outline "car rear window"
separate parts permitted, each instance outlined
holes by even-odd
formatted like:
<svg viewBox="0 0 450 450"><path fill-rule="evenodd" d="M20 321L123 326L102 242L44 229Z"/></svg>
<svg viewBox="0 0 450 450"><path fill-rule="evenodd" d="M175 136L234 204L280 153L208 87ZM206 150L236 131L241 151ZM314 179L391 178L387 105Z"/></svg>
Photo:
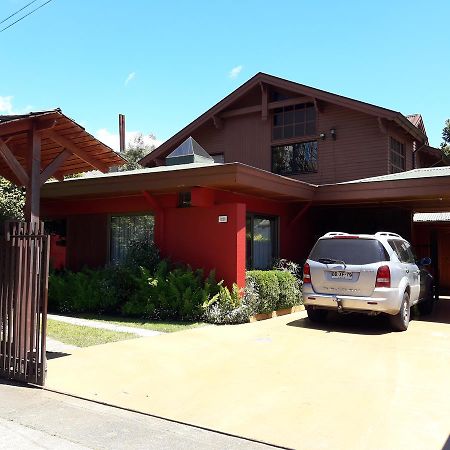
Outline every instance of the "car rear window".
<svg viewBox="0 0 450 450"><path fill-rule="evenodd" d="M309 259L315 261L322 259L329 259L343 261L345 264L360 265L375 263L389 260L389 256L381 243L374 239L363 239L359 238L351 239L329 238L331 239L321 239L317 241L310 254Z"/></svg>

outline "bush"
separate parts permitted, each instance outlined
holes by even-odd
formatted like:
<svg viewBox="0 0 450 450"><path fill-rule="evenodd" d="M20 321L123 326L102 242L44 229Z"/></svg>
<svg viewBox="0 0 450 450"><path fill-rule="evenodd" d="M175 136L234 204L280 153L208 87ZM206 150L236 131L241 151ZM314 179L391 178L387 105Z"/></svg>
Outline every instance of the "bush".
<svg viewBox="0 0 450 450"><path fill-rule="evenodd" d="M206 322L217 324L235 324L248 322L250 316L256 313L258 308L259 298L252 281L248 281L244 289L241 291L235 283L231 291L220 282L219 285L219 292L203 305L204 309L204 315L203 317Z"/></svg>
<svg viewBox="0 0 450 450"><path fill-rule="evenodd" d="M276 271L253 270L247 272L247 280L253 283L259 296L259 309L258 313L269 313L276 309L280 295L280 288Z"/></svg>
<svg viewBox="0 0 450 450"><path fill-rule="evenodd" d="M200 319L203 313L203 304L219 291L212 272L205 281L202 270L194 270L188 266L171 268L168 261L162 261L157 267L153 276L147 276L147 279L123 306L122 312L127 315L135 315L150 319L188 320L192 321Z"/></svg>
<svg viewBox="0 0 450 450"><path fill-rule="evenodd" d="M300 304L301 296L301 291L297 280L294 275L287 271L275 270L274 272L278 280L280 291L279 298L276 307L276 309L290 308L296 305Z"/></svg>

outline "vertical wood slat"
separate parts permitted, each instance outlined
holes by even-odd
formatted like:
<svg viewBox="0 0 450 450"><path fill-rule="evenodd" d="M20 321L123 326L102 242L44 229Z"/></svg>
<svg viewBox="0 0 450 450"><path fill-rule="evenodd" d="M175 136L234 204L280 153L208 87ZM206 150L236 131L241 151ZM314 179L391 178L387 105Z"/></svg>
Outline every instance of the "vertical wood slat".
<svg viewBox="0 0 450 450"><path fill-rule="evenodd" d="M50 241L49 236L45 235L43 223L9 223L6 228L5 236L0 238L0 377L3 377L40 385L44 385L45 381L46 359L46 339L49 256Z"/></svg>

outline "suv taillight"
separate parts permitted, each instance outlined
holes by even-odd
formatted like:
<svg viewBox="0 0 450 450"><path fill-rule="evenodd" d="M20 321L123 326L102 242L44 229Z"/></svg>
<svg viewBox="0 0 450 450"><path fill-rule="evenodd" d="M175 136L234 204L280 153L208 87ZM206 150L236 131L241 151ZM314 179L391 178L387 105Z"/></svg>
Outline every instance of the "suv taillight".
<svg viewBox="0 0 450 450"><path fill-rule="evenodd" d="M391 286L391 276L389 266L385 265L378 268L376 279L376 283L375 287L386 287L390 288Z"/></svg>
<svg viewBox="0 0 450 450"><path fill-rule="evenodd" d="M307 263L305 263L303 269L303 283L306 284L310 284L311 282L310 265Z"/></svg>

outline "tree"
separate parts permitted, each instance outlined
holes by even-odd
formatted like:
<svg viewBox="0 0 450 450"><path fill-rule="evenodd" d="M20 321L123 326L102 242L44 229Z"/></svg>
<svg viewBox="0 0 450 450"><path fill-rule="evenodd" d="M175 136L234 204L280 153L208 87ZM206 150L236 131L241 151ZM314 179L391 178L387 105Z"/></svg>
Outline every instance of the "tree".
<svg viewBox="0 0 450 450"><path fill-rule="evenodd" d="M0 177L0 223L9 220L23 220L23 210L25 202L25 191L23 188L19 187L2 177Z"/></svg>
<svg viewBox="0 0 450 450"><path fill-rule="evenodd" d="M122 166L117 169L120 171L126 171L138 169L142 168L138 161L155 149L155 145L146 143L143 134L139 133L134 137L133 141L129 143L126 150L122 155L129 161ZM156 137L150 134L149 133L148 138L154 140Z"/></svg>
<svg viewBox="0 0 450 450"><path fill-rule="evenodd" d="M442 137L443 141L440 146L444 153L448 156L450 156L450 119L445 120L445 125L442 132Z"/></svg>

